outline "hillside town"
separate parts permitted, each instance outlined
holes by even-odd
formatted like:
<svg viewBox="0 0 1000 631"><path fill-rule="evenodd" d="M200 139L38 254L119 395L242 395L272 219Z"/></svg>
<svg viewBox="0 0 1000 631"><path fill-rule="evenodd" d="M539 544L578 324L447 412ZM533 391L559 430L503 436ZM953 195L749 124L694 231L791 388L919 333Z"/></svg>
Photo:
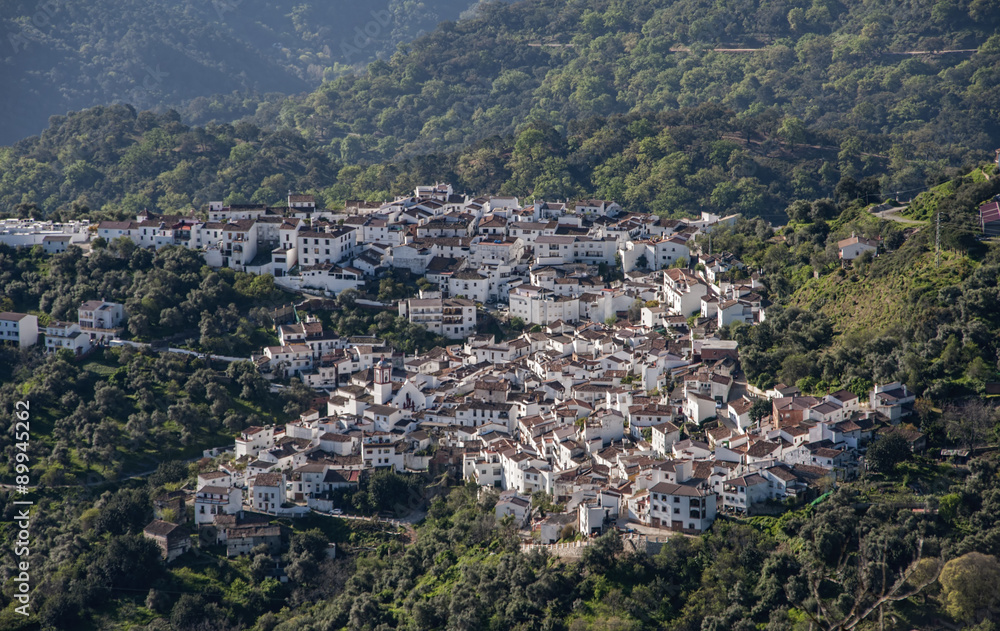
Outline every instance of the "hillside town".
<svg viewBox="0 0 1000 631"><path fill-rule="evenodd" d="M83 224L7 225L0 241L48 249L125 238L142 248L178 246L200 250L209 266L272 276L279 287L308 296L274 322L279 345L264 347L248 359L277 388L294 377L315 391L314 406L284 426L248 427L236 438L232 457L214 473L200 475L193 499L196 527L207 529L234 555L278 540L275 528L251 519L250 514L343 513L339 499L375 469L448 475L501 491L496 516L509 517L536 543L552 543L576 532L590 537L613 527L694 534L706 531L721 512L754 516L815 499L863 469L866 446L884 432L902 432L913 450L921 449L922 434L897 428L916 398L902 383L879 384L869 391L803 395L796 387L779 384L764 392L748 384L740 368L739 344L725 334L733 325L753 326L766 320L769 304L761 295L758 274L727 252L712 252L711 231L738 219L704 213L699 220L679 220L626 212L613 201L537 202L523 206L511 197L470 198L438 184L418 187L412 196L381 204L350 202L342 211L319 210L312 196L289 194L286 207L210 204L208 218L140 213L135 220ZM377 336L342 338L304 311L322 308L342 291L359 289L395 268L424 279L417 295L394 305L368 301L455 343L411 355L402 354ZM121 304L94 300L80 305L78 322L51 322L40 328L35 315L0 313L0 336L20 346L37 344L83 356L96 346L120 343L127 314ZM170 558L185 551L183 534L170 546L175 524L160 518L146 530ZM838 244L845 264L866 251L878 252L879 242L853 237ZM483 317L504 322L511 332L503 339L479 329ZM184 494L160 499L177 514L184 514Z"/></svg>

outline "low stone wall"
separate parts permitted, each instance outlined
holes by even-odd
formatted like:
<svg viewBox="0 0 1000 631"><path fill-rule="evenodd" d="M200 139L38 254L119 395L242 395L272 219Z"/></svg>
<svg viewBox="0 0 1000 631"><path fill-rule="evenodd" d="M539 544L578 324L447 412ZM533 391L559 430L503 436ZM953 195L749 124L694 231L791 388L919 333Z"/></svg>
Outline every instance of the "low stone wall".
<svg viewBox="0 0 1000 631"><path fill-rule="evenodd" d="M526 554L534 550L543 550L556 557L571 560L577 560L581 558L585 548L591 544L594 540L582 540L573 542L550 544L522 544L521 551ZM668 535L656 535L626 534L622 536L623 550L626 553L638 552L652 556L659 552L669 537Z"/></svg>
<svg viewBox="0 0 1000 631"><path fill-rule="evenodd" d="M535 550L543 550L553 556L565 559L577 560L581 558L584 550L591 542L590 540L563 543L547 544L522 544L521 549L523 553L527 554Z"/></svg>

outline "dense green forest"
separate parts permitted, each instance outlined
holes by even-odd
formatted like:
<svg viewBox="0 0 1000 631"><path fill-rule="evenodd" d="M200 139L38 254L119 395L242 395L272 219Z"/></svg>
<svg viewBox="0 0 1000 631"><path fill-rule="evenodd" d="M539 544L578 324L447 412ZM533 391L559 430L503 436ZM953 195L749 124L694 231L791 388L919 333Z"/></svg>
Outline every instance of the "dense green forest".
<svg viewBox="0 0 1000 631"><path fill-rule="evenodd" d="M130 483L116 491L77 490L39 496L36 512L41 583L34 593L39 613L27 620L7 609L0 614L4 628L126 628L156 631L214 629L387 631L391 629L624 630L651 629L687 630L925 629L961 626L985 631L995 629L1000 547L998 465L995 457L984 457L962 468L919 461L900 464L895 473L932 491L919 511L879 496L900 486L879 474L840 489L824 503L781 515L740 521L720 517L711 532L700 537L672 536L655 555L629 552L616 532L604 536L584 549L579 562L561 562L541 552L521 553L512 523L493 517L494 492L478 496L476 487L460 487L432 501L426 519L414 529L415 542L383 526L318 517L286 524L290 547L283 556L289 583L279 583L267 571L274 563L263 550L230 561L218 547L207 546L167 568L158 563L156 546L137 534L152 515L151 496L176 487L190 475L181 463L165 463L145 484ZM373 500L410 482L392 474L366 490ZM338 541L342 557L329 561L323 554L327 540Z"/></svg>
<svg viewBox="0 0 1000 631"><path fill-rule="evenodd" d="M790 201L830 195L839 180L873 178L872 195L907 198L991 156L998 134L1000 36L995 34L998 19L988 0L893 5L777 2L733 6L695 2L657 3L533 2L481 4L469 19L444 24L359 74L341 75L304 97L275 101L241 123L188 127L183 118L206 119L189 109L156 116L129 106L101 107L55 119L43 134L0 151L0 209L33 204L45 213L71 209L73 204L128 211L150 206L173 210L215 199L278 203L288 187L315 192L331 206L349 197L382 198L409 190L415 182L444 179L473 194L499 192L548 198L594 195L619 199L633 209L680 215L708 207L778 217ZM904 53L944 50L961 52L921 55Z"/></svg>
<svg viewBox="0 0 1000 631"><path fill-rule="evenodd" d="M467 0L430 0L422 3L391 0L378 4L344 2L298 3L281 0L144 1L134 0L100 0L84 3L70 3L59 0L5 0L0 3L0 80L6 91L0 103L0 143L10 143L42 131L49 116L118 101L143 109L185 105L190 121L231 120L254 113L290 93L302 92L377 58L392 56L398 45L434 28L440 21L456 19L474 3Z"/></svg>
<svg viewBox="0 0 1000 631"><path fill-rule="evenodd" d="M324 85L303 101L292 100L282 109L281 122L318 141L338 145L345 154L376 158L459 148L490 134L510 135L526 120L565 126L569 120L616 113L658 111L712 102L734 110L747 125L765 128L769 139L804 142L812 131L829 132L852 177L864 172L878 156L893 162L891 187L906 190L922 180L921 163L943 164L964 158L970 151L992 150L996 135L996 56L1000 51L1000 39L993 39L999 18L989 2L863 3L765 1L739 4L694 0L675 2L610 2L541 0L510 5L492 4L481 7L475 18L439 28L390 59L370 65L366 76L345 76ZM978 48L977 53L912 56L904 52ZM715 51L737 47L749 52Z"/></svg>
<svg viewBox="0 0 1000 631"><path fill-rule="evenodd" d="M126 105L96 108L61 119L42 135L0 151L0 205L17 214L67 218L88 216L84 208L103 211L91 218L128 216L145 207L177 212L200 207L212 200L281 204L288 189L315 191L327 207L338 207L346 199L382 200L412 191L415 185L429 181L450 181L459 190L484 193L497 192L551 199L589 194L617 200L630 210L686 215L705 209L782 219L782 210L794 199L831 195L840 177L835 152L745 142L739 117L726 108L710 105L647 116L628 114L571 123L567 136L547 124L529 124L514 137L491 137L455 154L364 165L327 152L290 131L268 131L249 123L188 127L171 114L138 113Z"/></svg>

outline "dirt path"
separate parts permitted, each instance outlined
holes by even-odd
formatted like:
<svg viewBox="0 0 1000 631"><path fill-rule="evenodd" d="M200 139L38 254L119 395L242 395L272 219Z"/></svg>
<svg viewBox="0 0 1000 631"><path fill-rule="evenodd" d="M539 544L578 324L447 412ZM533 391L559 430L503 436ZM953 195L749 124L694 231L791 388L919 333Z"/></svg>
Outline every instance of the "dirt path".
<svg viewBox="0 0 1000 631"><path fill-rule="evenodd" d="M895 51L883 51L879 54L887 56L897 55L908 56L935 56L953 54L970 54L978 52L977 48L973 49L956 49L925 51L915 50L893 52ZM767 47L745 48L747 47L713 47L711 50L715 52L730 53L751 53L767 49ZM691 52L691 47L682 45L675 45L670 48L670 52ZM528 44L531 45L539 45L537 44ZM554 44L547 44L551 46Z"/></svg>

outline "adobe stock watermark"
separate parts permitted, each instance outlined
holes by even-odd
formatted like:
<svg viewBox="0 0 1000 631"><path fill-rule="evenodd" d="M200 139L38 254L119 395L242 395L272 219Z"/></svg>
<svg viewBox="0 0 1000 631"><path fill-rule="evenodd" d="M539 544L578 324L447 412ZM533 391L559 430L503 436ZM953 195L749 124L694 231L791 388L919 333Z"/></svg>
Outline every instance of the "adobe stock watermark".
<svg viewBox="0 0 1000 631"><path fill-rule="evenodd" d="M392 21L392 17L387 9L370 10L371 19L363 27L355 26L355 35L353 40L341 42L340 48L345 60L350 61L352 57L361 54L363 50L369 46L379 38Z"/></svg>
<svg viewBox="0 0 1000 631"><path fill-rule="evenodd" d="M31 582L30 565L29 561L31 536L30 530L31 520L30 513L33 502L24 498L10 502L16 511L13 521L15 527L13 539L13 554L19 558L15 569L19 572L12 579L15 584L13 598L21 604L15 608L15 612L24 616L30 616ZM15 492L22 497L29 493L30 477L29 455L30 435L30 401L17 401L14 408L14 434L13 469L15 473Z"/></svg>
<svg viewBox="0 0 1000 631"><path fill-rule="evenodd" d="M49 28L52 24L54 16L63 3L58 0L46 0L38 6L37 11L29 17L25 17L20 23L20 31L8 33L7 40L16 55L27 48L31 42L40 42L45 36L44 30Z"/></svg>

